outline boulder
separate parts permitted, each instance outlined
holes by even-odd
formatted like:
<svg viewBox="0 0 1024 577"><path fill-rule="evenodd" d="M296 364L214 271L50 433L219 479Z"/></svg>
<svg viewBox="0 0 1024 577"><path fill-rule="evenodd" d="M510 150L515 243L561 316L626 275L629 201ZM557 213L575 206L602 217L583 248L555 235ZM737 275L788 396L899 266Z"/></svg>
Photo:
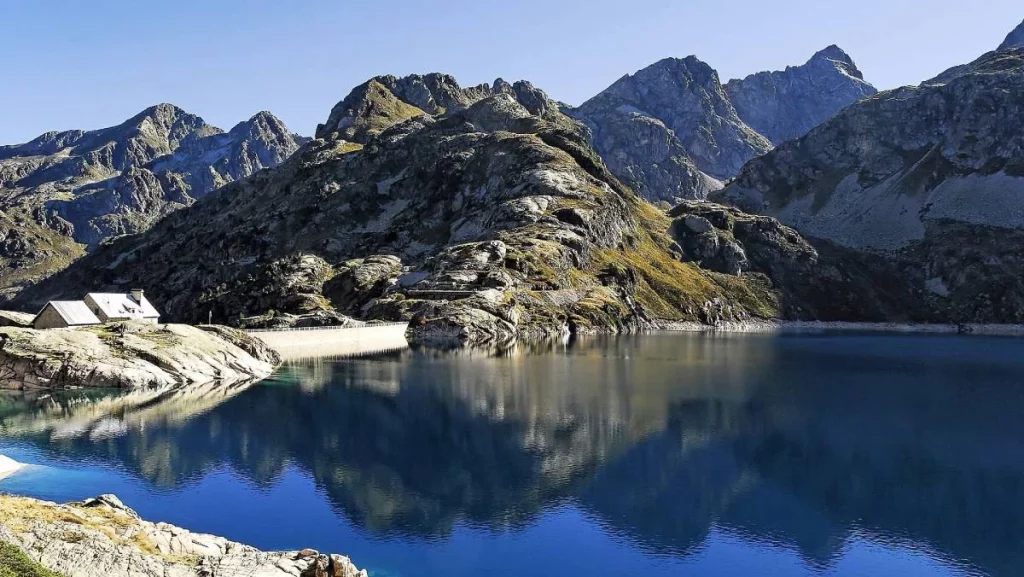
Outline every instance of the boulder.
<svg viewBox="0 0 1024 577"><path fill-rule="evenodd" d="M403 269L401 260L397 256L387 255L374 255L361 259L356 259L345 262L338 270L336 275L322 287L324 295L341 312L354 315L361 315L363 307L372 300L381 296L387 288L397 283Z"/></svg>

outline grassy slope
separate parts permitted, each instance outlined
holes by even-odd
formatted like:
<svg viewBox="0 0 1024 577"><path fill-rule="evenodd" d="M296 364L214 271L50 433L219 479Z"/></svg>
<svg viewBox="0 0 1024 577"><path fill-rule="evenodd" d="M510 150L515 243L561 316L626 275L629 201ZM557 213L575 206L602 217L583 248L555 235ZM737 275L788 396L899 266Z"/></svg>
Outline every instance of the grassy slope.
<svg viewBox="0 0 1024 577"><path fill-rule="evenodd" d="M31 560L22 552L17 547L5 542L0 542L0 577L60 577L58 574L48 570Z"/></svg>

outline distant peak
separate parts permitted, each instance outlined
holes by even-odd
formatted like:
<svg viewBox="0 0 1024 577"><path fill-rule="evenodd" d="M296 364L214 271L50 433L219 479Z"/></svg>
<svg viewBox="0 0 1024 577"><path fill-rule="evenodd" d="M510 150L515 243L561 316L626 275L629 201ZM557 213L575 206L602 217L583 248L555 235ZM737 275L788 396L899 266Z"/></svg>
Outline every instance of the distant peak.
<svg viewBox="0 0 1024 577"><path fill-rule="evenodd" d="M205 124L201 118L186 111L172 104L166 103L161 103L148 107L124 123L125 125L136 126L148 119L154 121L158 124L169 124L182 117L193 117L199 122Z"/></svg>
<svg viewBox="0 0 1024 577"><path fill-rule="evenodd" d="M827 60L844 62L852 65L854 60L843 50L837 45L833 44L814 54L811 59L812 60L826 59Z"/></svg>
<svg viewBox="0 0 1024 577"><path fill-rule="evenodd" d="M654 63L648 68L676 68L681 67L691 69L700 69L705 68L710 69L710 66L695 55L689 55L683 58L673 57L665 58Z"/></svg>
<svg viewBox="0 0 1024 577"><path fill-rule="evenodd" d="M683 58L671 57L660 60L638 72L633 76L641 76L654 72L666 72L670 74L691 77L699 81L707 80L713 77L717 80L717 72L711 66L694 55L690 55Z"/></svg>
<svg viewBox="0 0 1024 577"><path fill-rule="evenodd" d="M809 65L818 62L827 62L835 65L839 65L845 73L860 80L864 79L863 74L857 67L851 56L838 46L833 44L815 53L808 62Z"/></svg>
<svg viewBox="0 0 1024 577"><path fill-rule="evenodd" d="M1012 31L1011 31L1004 41L999 47L998 50L1004 50L1012 48L1024 46L1024 22L1020 24Z"/></svg>
<svg viewBox="0 0 1024 577"><path fill-rule="evenodd" d="M182 114L187 114L184 110L170 103L160 103L149 107L142 111L139 116L166 116Z"/></svg>
<svg viewBox="0 0 1024 577"><path fill-rule="evenodd" d="M258 123L276 125L283 125L282 121L269 111L265 110L258 112L249 119L248 122L254 124Z"/></svg>
<svg viewBox="0 0 1024 577"><path fill-rule="evenodd" d="M229 132L237 138L276 138L285 137L291 134L286 125L278 118L268 111L260 111L247 120L239 123Z"/></svg>

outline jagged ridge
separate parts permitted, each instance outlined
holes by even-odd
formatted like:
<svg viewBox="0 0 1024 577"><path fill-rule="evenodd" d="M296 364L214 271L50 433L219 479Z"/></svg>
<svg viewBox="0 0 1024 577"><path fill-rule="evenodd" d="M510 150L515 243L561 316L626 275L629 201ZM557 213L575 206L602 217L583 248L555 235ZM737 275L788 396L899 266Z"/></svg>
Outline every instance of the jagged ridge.
<svg viewBox="0 0 1024 577"><path fill-rule="evenodd" d="M700 199L723 186L721 181L733 177L745 162L771 149L773 145L804 133L859 98L875 93L848 55L837 47L831 46L814 55L808 63L779 72L765 72L722 85L716 71L695 57L662 60L632 75L627 75L578 108L564 110L590 127L594 145L616 175L650 201L678 202L684 199Z"/></svg>
<svg viewBox="0 0 1024 577"><path fill-rule="evenodd" d="M9 294L24 286L66 266L88 247L94 247L110 237L143 231L161 217L189 204L223 184L246 177L263 168L276 165L293 153L306 140L291 133L280 121L268 112L261 112L226 133L205 123L201 118L166 103L146 109L120 125L93 131L49 132L25 144L0 147L0 208L3 212L0 229L0 287Z"/></svg>

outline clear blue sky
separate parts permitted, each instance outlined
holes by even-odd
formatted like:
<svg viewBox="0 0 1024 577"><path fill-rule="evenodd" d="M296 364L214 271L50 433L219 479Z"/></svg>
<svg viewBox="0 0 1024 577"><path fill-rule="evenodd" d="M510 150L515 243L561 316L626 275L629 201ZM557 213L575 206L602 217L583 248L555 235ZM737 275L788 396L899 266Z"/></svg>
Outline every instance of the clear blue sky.
<svg viewBox="0 0 1024 577"><path fill-rule="evenodd" d="M3 73L0 89L0 143L22 142L48 130L101 127L119 123L152 103L174 103L225 129L261 110L271 110L296 131L309 135L352 87L375 75L438 71L454 74L464 86L498 78L530 80L556 98L576 105L618 78L665 57L695 54L719 70L724 79L803 62L815 51L835 42L852 55L869 80L882 89L915 83L995 48L1024 17L1021 0L860 0L854 3L825 0L241 0L0 0L0 55Z"/></svg>

